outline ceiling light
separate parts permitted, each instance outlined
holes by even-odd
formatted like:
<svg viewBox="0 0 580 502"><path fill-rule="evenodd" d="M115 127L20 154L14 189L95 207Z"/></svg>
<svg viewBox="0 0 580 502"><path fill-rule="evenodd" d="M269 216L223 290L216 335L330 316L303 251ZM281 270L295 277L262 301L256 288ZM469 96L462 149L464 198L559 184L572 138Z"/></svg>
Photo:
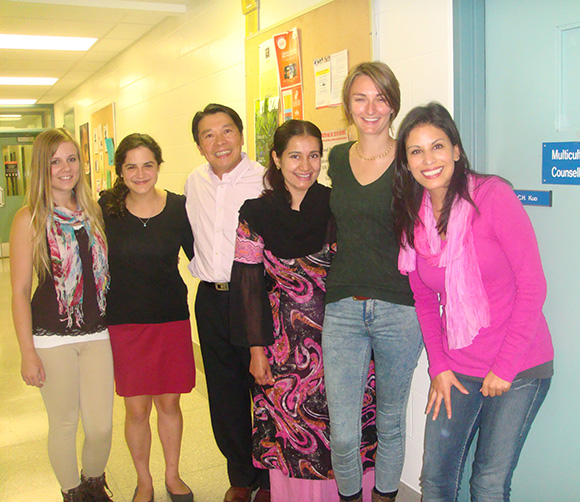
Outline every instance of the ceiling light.
<svg viewBox="0 0 580 502"><path fill-rule="evenodd" d="M19 119L23 116L20 114L0 114L0 119Z"/></svg>
<svg viewBox="0 0 580 502"><path fill-rule="evenodd" d="M0 77L0 85L8 85L31 86L37 85L40 86L52 86L59 79L55 78L26 77Z"/></svg>
<svg viewBox="0 0 580 502"><path fill-rule="evenodd" d="M35 99L0 99L0 105L28 105L35 104L37 100Z"/></svg>
<svg viewBox="0 0 580 502"><path fill-rule="evenodd" d="M41 50L57 50L80 51L87 51L98 39L96 38L69 37L55 36L42 36L20 35L12 35L0 34L0 49L18 49Z"/></svg>

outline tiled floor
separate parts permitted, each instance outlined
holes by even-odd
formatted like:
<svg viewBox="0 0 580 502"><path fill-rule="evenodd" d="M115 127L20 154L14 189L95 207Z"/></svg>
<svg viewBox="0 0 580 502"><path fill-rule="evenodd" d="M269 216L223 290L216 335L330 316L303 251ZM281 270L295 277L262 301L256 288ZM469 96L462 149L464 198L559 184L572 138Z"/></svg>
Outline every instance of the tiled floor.
<svg viewBox="0 0 580 502"><path fill-rule="evenodd" d="M26 386L21 379L19 370L20 360L17 343L12 324L10 305L11 298L8 260L0 258L0 502L60 502L62 498L59 493L59 487L50 467L46 450L47 422L44 406L38 390ZM211 431L207 398L195 389L191 394L183 396L184 431L181 466L182 479L194 490L196 502L220 502L228 485L224 459L218 450ZM124 409L122 400L116 396L114 411L113 445L107 469L107 478L116 502L130 502L134 490L136 478L123 433ZM156 490L155 501L162 502L170 500L164 489L164 467L159 439L153 434L151 465ZM398 502L416 502L420 498L411 490L402 485ZM198 374L198 388L205 389L202 375ZM155 431L155 417L153 411L152 430Z"/></svg>

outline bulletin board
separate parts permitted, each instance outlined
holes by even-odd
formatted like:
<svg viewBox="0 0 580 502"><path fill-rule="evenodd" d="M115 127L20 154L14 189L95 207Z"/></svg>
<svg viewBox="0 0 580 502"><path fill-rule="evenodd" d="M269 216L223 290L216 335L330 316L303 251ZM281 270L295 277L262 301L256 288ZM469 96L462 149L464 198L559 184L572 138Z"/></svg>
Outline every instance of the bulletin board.
<svg viewBox="0 0 580 502"><path fill-rule="evenodd" d="M115 176L115 170L112 161L115 145L114 141L115 137L115 112L114 103L111 104L92 114L90 123L91 141L91 183L93 191L95 195L101 191L112 187Z"/></svg>
<svg viewBox="0 0 580 502"><path fill-rule="evenodd" d="M348 63L349 69L361 62L370 61L372 56L371 15L370 0L334 0L295 18L284 22L249 37L245 40L246 102L247 151L250 158L255 158L254 117L254 102L259 96L259 45L276 34L298 28L301 47L301 62L302 66L304 119L315 123L323 132L346 128L342 107L338 106L316 109L315 104L315 87L313 60L347 49L348 53Z"/></svg>

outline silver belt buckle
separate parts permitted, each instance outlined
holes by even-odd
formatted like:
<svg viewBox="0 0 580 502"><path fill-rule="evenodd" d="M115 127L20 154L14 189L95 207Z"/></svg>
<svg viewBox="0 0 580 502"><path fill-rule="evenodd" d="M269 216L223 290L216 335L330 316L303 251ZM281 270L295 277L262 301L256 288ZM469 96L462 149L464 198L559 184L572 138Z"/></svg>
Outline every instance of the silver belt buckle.
<svg viewBox="0 0 580 502"><path fill-rule="evenodd" d="M229 283L225 282L226 283L215 283L215 289L218 291L229 291Z"/></svg>

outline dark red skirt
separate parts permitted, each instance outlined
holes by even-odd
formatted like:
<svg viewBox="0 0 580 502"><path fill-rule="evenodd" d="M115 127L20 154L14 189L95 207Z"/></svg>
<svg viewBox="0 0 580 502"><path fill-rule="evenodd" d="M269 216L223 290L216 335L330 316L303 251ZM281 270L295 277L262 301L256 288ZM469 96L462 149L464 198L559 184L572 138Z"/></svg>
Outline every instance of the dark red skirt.
<svg viewBox="0 0 580 502"><path fill-rule="evenodd" d="M108 326L114 361L114 371L117 395L125 397L144 395L158 395L172 393L189 393L195 385L195 366L193 352L190 320L184 320L157 324L125 324Z"/></svg>

